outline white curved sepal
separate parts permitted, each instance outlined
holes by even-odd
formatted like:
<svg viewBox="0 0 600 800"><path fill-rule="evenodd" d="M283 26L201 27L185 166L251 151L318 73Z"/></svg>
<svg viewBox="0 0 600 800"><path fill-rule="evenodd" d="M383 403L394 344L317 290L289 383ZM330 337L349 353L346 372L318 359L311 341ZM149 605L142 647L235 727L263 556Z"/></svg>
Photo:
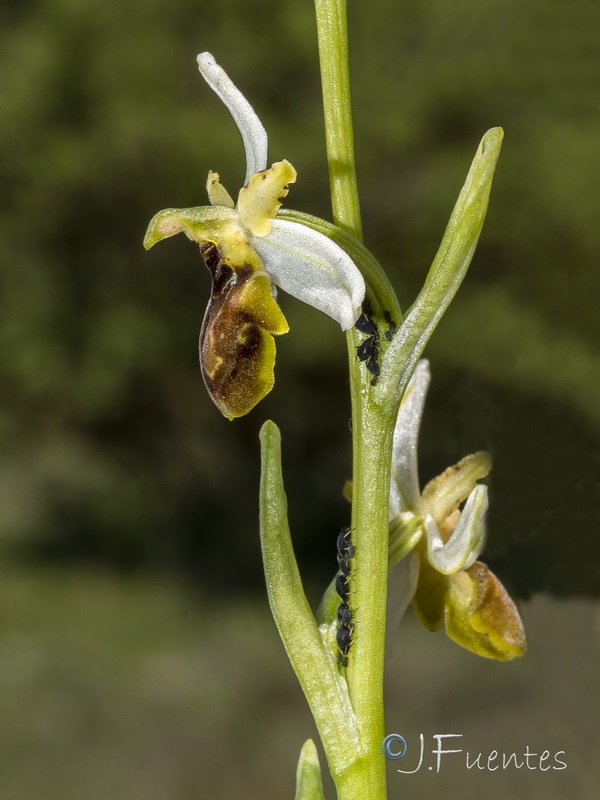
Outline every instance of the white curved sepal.
<svg viewBox="0 0 600 800"><path fill-rule="evenodd" d="M343 330L351 329L360 314L366 288L362 274L345 251L326 236L299 223L274 218L269 236L252 238L252 245L261 258L272 281L287 293L327 314L338 322Z"/></svg>
<svg viewBox="0 0 600 800"><path fill-rule="evenodd" d="M242 136L246 157L246 175L244 183L248 183L251 176L267 167L268 138L265 129L252 107L224 71L216 62L211 53L203 52L197 56L198 67L201 74L208 84L224 103L230 112Z"/></svg>
<svg viewBox="0 0 600 800"><path fill-rule="evenodd" d="M474 563L483 548L486 533L485 518L489 506L487 486L479 485L470 493L455 529L445 544L441 538L438 527L432 517L428 515L425 521L429 562L438 572L447 575L466 569Z"/></svg>
<svg viewBox="0 0 600 800"><path fill-rule="evenodd" d="M390 492L390 519L407 511L418 512L420 503L420 492L418 474L418 456L417 452L419 431L426 397L430 381L430 370L428 360L422 359L418 363L404 395L399 410L393 436L392 466Z"/></svg>

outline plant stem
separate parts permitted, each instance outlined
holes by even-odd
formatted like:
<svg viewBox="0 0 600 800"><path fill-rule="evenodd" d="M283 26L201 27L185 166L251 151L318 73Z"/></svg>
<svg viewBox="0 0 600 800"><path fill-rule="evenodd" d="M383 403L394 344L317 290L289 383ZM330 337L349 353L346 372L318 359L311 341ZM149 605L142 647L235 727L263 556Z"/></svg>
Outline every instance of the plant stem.
<svg viewBox="0 0 600 800"><path fill-rule="evenodd" d="M362 240L362 231L354 157L354 143L351 108L346 9L346 0L315 0L315 6L324 110L327 156L334 223L358 239Z"/></svg>
<svg viewBox="0 0 600 800"><path fill-rule="evenodd" d="M354 651L347 670L347 676L351 700L358 723L363 748L366 752L371 781L371 798L386 798L385 762L380 746L385 735L383 689L387 597L389 496L392 440L395 413L376 407L372 399L370 382L357 362L355 346L349 338L353 433L353 480L352 525L355 547L354 568L351 584L351 604L354 610L355 626Z"/></svg>
<svg viewBox="0 0 600 800"><path fill-rule="evenodd" d="M388 515L392 436L397 409L375 404L369 373L357 361L356 348L361 338L354 328L347 335L351 391L353 430L353 479L352 532L355 553L350 585L350 601L355 621L353 649L346 673L351 698L365 755L336 783L339 798L360 798L364 800L383 800L387 797L385 760L380 749L384 735L383 687L388 563ZM358 239L362 238L360 212L355 168L350 93L346 9L346 0L315 0L325 120L326 140L334 223ZM397 301L394 295L389 307L399 314Z"/></svg>

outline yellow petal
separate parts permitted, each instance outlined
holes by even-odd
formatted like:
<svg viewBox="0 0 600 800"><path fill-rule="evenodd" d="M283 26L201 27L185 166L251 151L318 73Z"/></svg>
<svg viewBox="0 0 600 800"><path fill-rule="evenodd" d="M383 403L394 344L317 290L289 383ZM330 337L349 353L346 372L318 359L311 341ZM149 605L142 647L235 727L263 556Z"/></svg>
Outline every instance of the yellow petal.
<svg viewBox="0 0 600 800"><path fill-rule="evenodd" d="M448 635L460 645L482 656L503 661L511 660L524 654L526 647L526 641L524 629L518 610L502 584L486 565L477 561L467 570L448 576L448 589L446 605L446 630Z"/></svg>
<svg viewBox="0 0 600 800"><path fill-rule="evenodd" d="M272 221L288 193L289 184L296 181L296 172L293 166L287 161L283 160L272 165L270 169L263 170L252 175L247 185L240 190L237 207L240 223L257 236L266 236L270 231Z"/></svg>
<svg viewBox="0 0 600 800"><path fill-rule="evenodd" d="M233 200L227 191L220 182L218 173L211 171L209 171L206 188L211 205L216 206L222 206L233 209L235 204Z"/></svg>
<svg viewBox="0 0 600 800"><path fill-rule="evenodd" d="M158 242L182 232L192 241L199 243L209 240L218 241L231 239L236 241L245 239L239 223L236 212L232 209L219 206L204 206L185 209L170 208L157 213L150 222L143 243L145 249L150 249Z"/></svg>
<svg viewBox="0 0 600 800"><path fill-rule="evenodd" d="M282 334L290 329L272 294L270 281L256 257L257 265L246 263L233 267L223 259L219 249L214 242L205 242L200 248L213 280L211 299L205 315L200 338L200 358L202 373L208 392L217 406L229 420L246 414L270 391L274 383L275 343L272 334Z"/></svg>

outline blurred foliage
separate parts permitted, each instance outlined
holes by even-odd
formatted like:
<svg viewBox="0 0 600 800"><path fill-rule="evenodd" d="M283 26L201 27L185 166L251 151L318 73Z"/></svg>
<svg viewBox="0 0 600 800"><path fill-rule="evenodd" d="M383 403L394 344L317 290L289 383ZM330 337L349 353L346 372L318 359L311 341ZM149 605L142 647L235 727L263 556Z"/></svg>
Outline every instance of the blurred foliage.
<svg viewBox="0 0 600 800"><path fill-rule="evenodd" d="M67 569L12 571L0 583L3 634L0 640L0 797L4 800L191 800L202 798L259 800L292 797L296 763L302 742L316 731L263 599L220 603L215 614L211 598L158 575L119 577L101 570ZM527 745L534 753L566 751L567 770L542 774L539 769L465 770L463 756L446 756L439 775L424 768L414 775L398 776L392 764L389 775L390 797L504 800L508 797L548 800L598 797L598 640L588 635L598 622L597 604L581 600L562 603L538 597L523 610L530 646L527 658L507 665L477 658L440 635L428 634L412 617L404 621L398 657L388 661L388 731L402 732L409 743L412 769L419 733L424 732L429 760L433 733L460 732L465 737L458 745L474 754L496 751L522 755Z"/></svg>
<svg viewBox="0 0 600 800"><path fill-rule="evenodd" d="M256 511L259 424L271 415L284 431L284 467L299 555L315 585L334 569L334 536L349 515L340 490L350 470L344 339L331 321L282 297L293 332L279 340L276 389L249 418L228 424L209 403L197 367L196 341L209 289L208 274L189 242L173 240L146 254L140 246L147 221L161 207L205 204L204 176L215 168L230 191L237 192L244 171L242 146L229 115L198 77L193 56L209 48L252 102L269 130L272 160L286 156L300 172L288 206L330 216L312 2L178 0L34 0L0 6L2 91L0 236L1 524L4 557L104 561L120 568L186 569L206 586L229 592L259 585L260 571ZM599 592L600 546L597 535L600 416L597 199L600 186L597 37L599 6L591 2L386 0L374 4L349 0L357 156L367 244L390 271L404 306L409 306L427 270L478 141L487 128L501 124L507 135L482 241L464 286L428 347L434 377L423 435L423 479L472 450L487 446L495 457L489 551L523 595L543 588L562 594Z"/></svg>

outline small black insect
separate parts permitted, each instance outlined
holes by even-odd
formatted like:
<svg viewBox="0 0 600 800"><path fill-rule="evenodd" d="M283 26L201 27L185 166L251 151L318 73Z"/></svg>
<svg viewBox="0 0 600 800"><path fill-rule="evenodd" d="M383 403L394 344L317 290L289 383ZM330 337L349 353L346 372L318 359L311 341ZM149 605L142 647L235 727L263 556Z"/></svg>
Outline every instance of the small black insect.
<svg viewBox="0 0 600 800"><path fill-rule="evenodd" d="M335 581L335 585L336 591L343 603L347 602L349 595L349 586L347 577L343 574L338 574Z"/></svg>
<svg viewBox="0 0 600 800"><path fill-rule="evenodd" d="M338 661L341 665L341 666L346 667L348 666L348 659L347 654L343 654L342 652L339 652L337 657Z"/></svg>
<svg viewBox="0 0 600 800"><path fill-rule="evenodd" d="M397 330L397 323L393 320L389 311L384 311L383 315L388 327L385 332L385 336L388 341L391 341L393 337Z"/></svg>
<svg viewBox="0 0 600 800"><path fill-rule="evenodd" d="M379 352L377 341L373 335L365 339L357 348L357 356L360 361L366 361L373 356L376 360Z"/></svg>
<svg viewBox="0 0 600 800"><path fill-rule="evenodd" d="M340 571L335 580L336 590L342 601L339 606L337 612L338 627L336 633L336 640L339 651L337 657L339 663L345 668L348 663L348 654L352 640L354 629L354 625L352 617L352 610L348 604L349 590L349 582L348 578L351 568L351 561L355 554L355 548L352 543L351 528L346 527L341 530L337 538L337 558Z"/></svg>
<svg viewBox="0 0 600 800"><path fill-rule="evenodd" d="M374 377L371 380L371 385L375 385L377 378L380 374L380 368L377 359L377 351L367 359L366 364L367 369L371 372Z"/></svg>
<svg viewBox="0 0 600 800"><path fill-rule="evenodd" d="M344 577L348 577L350 570L350 562L356 552L351 542L351 528L343 528L337 539L337 558L340 571Z"/></svg>
<svg viewBox="0 0 600 800"><path fill-rule="evenodd" d="M351 537L351 528L345 526L341 531L337 538L337 546L338 554L345 553L350 558L354 557L355 551L353 544L352 546Z"/></svg>
<svg viewBox="0 0 600 800"><path fill-rule="evenodd" d="M339 648L343 655L347 655L352 640L353 626L339 626L336 636L336 641Z"/></svg>
<svg viewBox="0 0 600 800"><path fill-rule="evenodd" d="M337 657L338 662L344 667L347 667L348 663L348 654L353 640L354 626L350 618L347 625L339 625L336 635L336 642L339 649Z"/></svg>
<svg viewBox="0 0 600 800"><path fill-rule="evenodd" d="M369 336L373 336L378 337L378 330L376 325L372 319L363 311L355 323L354 327L361 332Z"/></svg>
<svg viewBox="0 0 600 800"><path fill-rule="evenodd" d="M347 603L341 603L338 609L337 614L337 618L340 626L347 627L349 626L352 620L352 611Z"/></svg>
<svg viewBox="0 0 600 800"><path fill-rule="evenodd" d="M351 528L345 527L341 529L336 541L336 545L338 553L346 553L350 555L354 555L354 550L351 537Z"/></svg>
<svg viewBox="0 0 600 800"><path fill-rule="evenodd" d="M350 572L351 565L350 564L350 559L345 556L338 555L338 561L339 569L342 575L347 578Z"/></svg>
<svg viewBox="0 0 600 800"><path fill-rule="evenodd" d="M357 358L361 361L366 363L366 368L373 376L370 384L374 385L380 373L378 362L380 335L376 324L371 317L372 313L372 307L370 301L365 300L362 305L362 312L354 326L362 333L366 334L367 338L363 340L357 348Z"/></svg>

